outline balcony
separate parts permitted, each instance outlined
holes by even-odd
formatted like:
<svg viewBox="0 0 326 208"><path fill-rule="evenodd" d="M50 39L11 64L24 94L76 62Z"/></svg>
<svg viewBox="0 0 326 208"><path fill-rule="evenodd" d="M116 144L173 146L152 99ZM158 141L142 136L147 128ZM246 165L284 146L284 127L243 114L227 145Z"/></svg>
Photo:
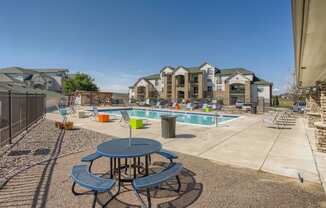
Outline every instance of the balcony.
<svg viewBox="0 0 326 208"><path fill-rule="evenodd" d="M178 86L177 88L176 86L177 91L184 91L185 90L184 86L180 87L182 86Z"/></svg>

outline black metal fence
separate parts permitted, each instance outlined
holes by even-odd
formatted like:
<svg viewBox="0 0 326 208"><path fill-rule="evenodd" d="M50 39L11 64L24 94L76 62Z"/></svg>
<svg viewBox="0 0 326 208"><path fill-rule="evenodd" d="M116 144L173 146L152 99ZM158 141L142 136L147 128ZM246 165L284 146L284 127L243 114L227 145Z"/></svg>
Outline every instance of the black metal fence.
<svg viewBox="0 0 326 208"><path fill-rule="evenodd" d="M29 128L32 125L44 116L46 108L45 103L45 95L43 94L22 93L7 91L0 91L0 147L11 143L13 138Z"/></svg>

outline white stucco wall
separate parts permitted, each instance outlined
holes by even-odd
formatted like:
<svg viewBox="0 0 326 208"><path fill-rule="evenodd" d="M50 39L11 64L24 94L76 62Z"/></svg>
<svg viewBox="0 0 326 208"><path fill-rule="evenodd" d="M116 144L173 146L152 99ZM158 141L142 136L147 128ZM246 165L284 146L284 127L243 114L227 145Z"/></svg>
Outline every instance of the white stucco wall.
<svg viewBox="0 0 326 208"><path fill-rule="evenodd" d="M166 68L161 72L168 73L173 73L174 70L168 67Z"/></svg>
<svg viewBox="0 0 326 208"><path fill-rule="evenodd" d="M253 81L253 75L245 75L245 77L251 81Z"/></svg>
<svg viewBox="0 0 326 208"><path fill-rule="evenodd" d="M270 86L268 85L257 85L258 95L258 97L263 97L265 100L265 102L269 102L270 100L270 95L271 97L270 91L271 93L270 88Z"/></svg>
<svg viewBox="0 0 326 208"><path fill-rule="evenodd" d="M149 81L155 88L159 93L161 90L161 80L149 80Z"/></svg>
<svg viewBox="0 0 326 208"><path fill-rule="evenodd" d="M180 75L184 75L189 72L185 69L181 67L177 69L174 73L175 76Z"/></svg>
<svg viewBox="0 0 326 208"><path fill-rule="evenodd" d="M139 81L136 86L138 87L143 86L144 87L148 86L148 82L147 82L143 79Z"/></svg>
<svg viewBox="0 0 326 208"><path fill-rule="evenodd" d="M237 74L237 75L233 77L228 81L230 85L231 84L236 84L234 83L241 84L246 84L244 83L249 80L248 79L247 77L240 74Z"/></svg>
<svg viewBox="0 0 326 208"><path fill-rule="evenodd" d="M217 88L217 86L215 74L215 67L209 64L207 64L203 65L200 69L200 70L204 71L204 88L208 89L206 88L209 86L211 86L215 91ZM211 80L211 82L206 81L208 80Z"/></svg>
<svg viewBox="0 0 326 208"><path fill-rule="evenodd" d="M221 84L222 82L221 86L221 90L224 91L225 91L225 82L227 78L228 80L229 76L222 76L221 79Z"/></svg>
<svg viewBox="0 0 326 208"><path fill-rule="evenodd" d="M135 94L133 90L133 88L129 88L129 99L130 99L134 98Z"/></svg>

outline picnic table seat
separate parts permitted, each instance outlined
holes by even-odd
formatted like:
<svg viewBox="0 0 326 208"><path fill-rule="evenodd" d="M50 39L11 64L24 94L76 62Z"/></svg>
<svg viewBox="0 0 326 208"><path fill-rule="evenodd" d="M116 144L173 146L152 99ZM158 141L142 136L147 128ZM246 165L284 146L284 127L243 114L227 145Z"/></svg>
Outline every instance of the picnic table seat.
<svg viewBox="0 0 326 208"><path fill-rule="evenodd" d="M97 193L108 192L110 193L110 191L116 183L115 180L111 179L102 178L102 177L91 174L88 170L88 169L87 165L77 165L72 168L71 176L73 180L72 192L76 195L81 195L86 193L80 193L75 191L75 185L77 184L82 187L89 190L94 193L94 197L93 206L91 207L95 207L97 198ZM104 207L114 198L116 194L115 194L102 206Z"/></svg>
<svg viewBox="0 0 326 208"><path fill-rule="evenodd" d="M103 156L101 155L96 152L91 154L90 154L83 157L82 157L81 161L83 162L87 162L90 163L89 166L89 172L91 172L91 168L93 164L93 163L95 160L100 158L101 157Z"/></svg>
<svg viewBox="0 0 326 208"><path fill-rule="evenodd" d="M132 185L135 191L137 197L141 202L144 207L151 207L151 202L149 190L160 186L160 184L169 180L174 177L176 177L178 183L178 187L176 191L179 192L181 187L181 183L178 175L179 175L183 168L182 164L180 163L170 163L170 165L165 169L158 173L140 178L137 178L133 180ZM148 206L146 206L146 205L140 196L139 191L145 189L146 189L147 193Z"/></svg>
<svg viewBox="0 0 326 208"><path fill-rule="evenodd" d="M173 161L173 160L178 158L178 155L177 157L176 153L173 152L165 149L162 149L158 152L156 153L170 160L171 164Z"/></svg>

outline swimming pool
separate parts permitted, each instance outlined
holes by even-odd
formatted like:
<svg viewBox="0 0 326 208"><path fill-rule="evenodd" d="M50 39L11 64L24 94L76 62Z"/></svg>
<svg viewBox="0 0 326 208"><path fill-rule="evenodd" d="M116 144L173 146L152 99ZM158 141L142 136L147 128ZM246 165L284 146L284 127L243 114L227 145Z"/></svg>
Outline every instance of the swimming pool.
<svg viewBox="0 0 326 208"><path fill-rule="evenodd" d="M215 124L216 117L211 115L197 113L185 112L166 111L162 110L139 109L101 109L103 110L99 110L99 112L104 112L109 114L110 115L121 115L120 112L122 110L126 110L130 116L131 118L135 118L150 119L159 120L161 115L173 115L177 116L176 120L181 123L199 125L210 126L214 126ZM223 115L219 115L218 118L218 124L221 124L235 119L239 117L240 116Z"/></svg>

